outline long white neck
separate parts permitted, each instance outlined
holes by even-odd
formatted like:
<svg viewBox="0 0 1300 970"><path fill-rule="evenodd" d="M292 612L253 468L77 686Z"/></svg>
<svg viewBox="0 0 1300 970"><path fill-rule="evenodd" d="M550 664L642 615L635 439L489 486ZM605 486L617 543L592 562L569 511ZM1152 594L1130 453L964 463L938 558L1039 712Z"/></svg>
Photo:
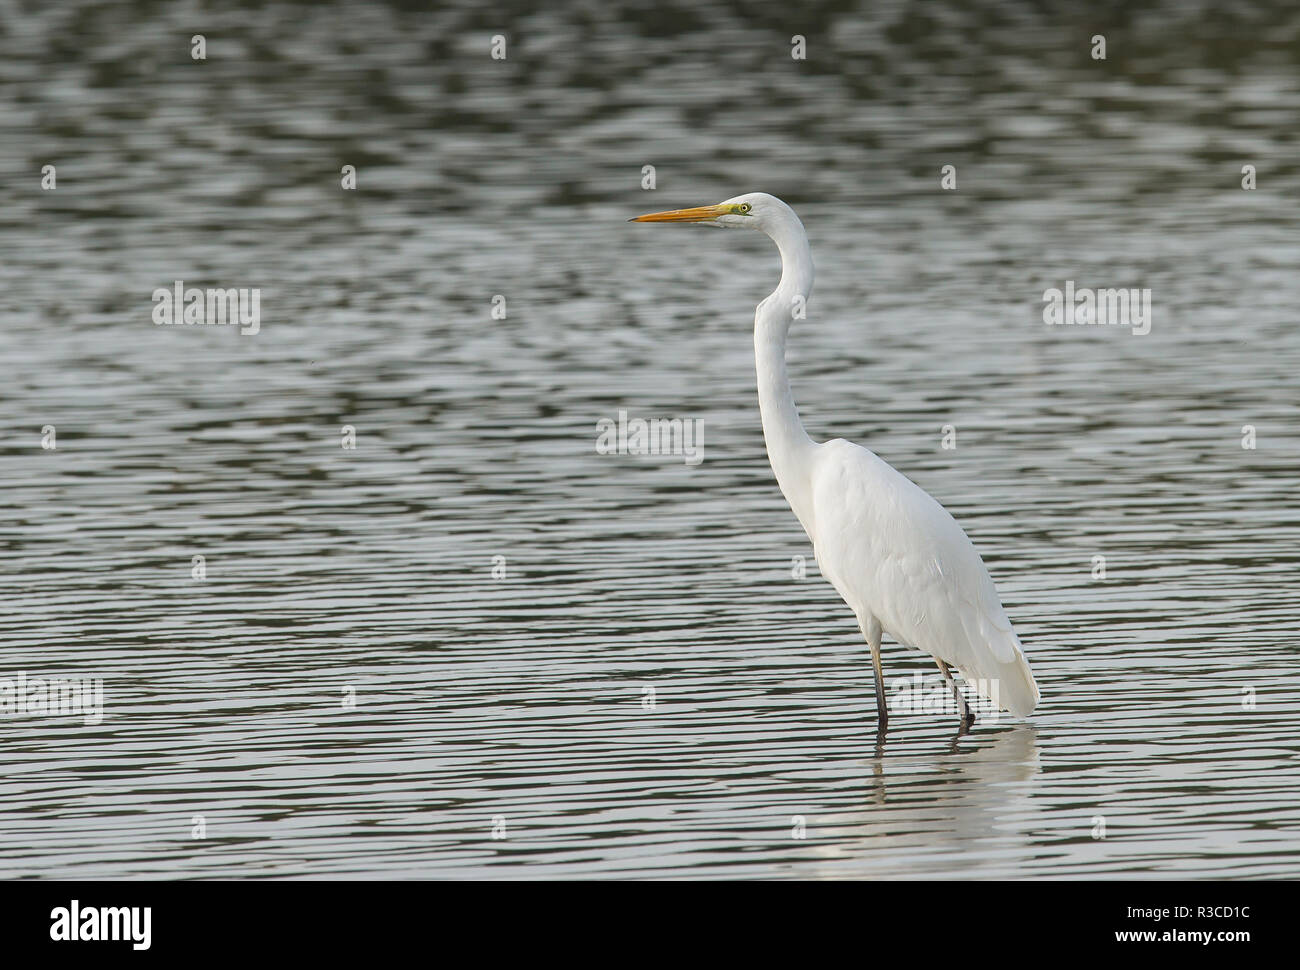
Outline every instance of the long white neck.
<svg viewBox="0 0 1300 970"><path fill-rule="evenodd" d="M806 304L811 294L814 276L811 252L803 226L795 214L787 208L786 217L765 228L778 247L782 262L782 277L776 290L758 306L755 317L755 349L758 390L763 430L770 462L780 487L806 532L812 533L813 517L810 477L814 443L804 429L794 402L786 368L785 349L787 335L797 307Z"/></svg>

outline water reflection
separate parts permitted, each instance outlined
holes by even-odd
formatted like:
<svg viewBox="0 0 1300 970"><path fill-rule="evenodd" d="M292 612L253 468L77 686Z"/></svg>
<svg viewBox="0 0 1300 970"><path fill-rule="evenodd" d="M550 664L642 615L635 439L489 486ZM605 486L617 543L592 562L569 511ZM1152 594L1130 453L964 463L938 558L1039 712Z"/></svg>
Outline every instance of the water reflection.
<svg viewBox="0 0 1300 970"><path fill-rule="evenodd" d="M1039 850L1027 820L1035 815L1028 784L1039 771L1035 727L1019 722L990 730L985 738L951 742L945 750L895 759L876 758L861 808L817 819L817 831L827 838L815 847L815 860L802 859L793 866L797 877L933 878L936 874L951 875L1000 873L1004 878L1028 873Z"/></svg>

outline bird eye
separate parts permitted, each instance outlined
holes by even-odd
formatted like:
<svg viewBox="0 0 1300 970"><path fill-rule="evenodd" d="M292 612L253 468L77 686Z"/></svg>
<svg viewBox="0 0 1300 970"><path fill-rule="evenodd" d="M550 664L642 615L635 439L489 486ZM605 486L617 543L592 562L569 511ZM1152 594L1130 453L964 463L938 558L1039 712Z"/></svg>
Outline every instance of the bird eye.
<svg viewBox="0 0 1300 970"><path fill-rule="evenodd" d="M741 214L746 214L750 212L752 207L750 203L743 203L739 205L738 210Z"/></svg>

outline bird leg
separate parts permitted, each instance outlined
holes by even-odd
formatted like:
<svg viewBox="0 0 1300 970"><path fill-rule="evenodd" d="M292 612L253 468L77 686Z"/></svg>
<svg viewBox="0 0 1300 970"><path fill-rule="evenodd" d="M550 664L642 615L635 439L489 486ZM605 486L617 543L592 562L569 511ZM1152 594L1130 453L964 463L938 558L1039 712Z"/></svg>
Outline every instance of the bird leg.
<svg viewBox="0 0 1300 970"><path fill-rule="evenodd" d="M862 626L863 632L870 646L874 671L878 713L878 723L883 728L888 724L888 707L885 693L881 660L881 642L883 631L880 622L871 616Z"/></svg>
<svg viewBox="0 0 1300 970"><path fill-rule="evenodd" d="M962 729L967 729L975 723L976 718L953 678L948 664L943 660L936 658L936 662L944 678L951 687L956 698L961 718Z"/></svg>

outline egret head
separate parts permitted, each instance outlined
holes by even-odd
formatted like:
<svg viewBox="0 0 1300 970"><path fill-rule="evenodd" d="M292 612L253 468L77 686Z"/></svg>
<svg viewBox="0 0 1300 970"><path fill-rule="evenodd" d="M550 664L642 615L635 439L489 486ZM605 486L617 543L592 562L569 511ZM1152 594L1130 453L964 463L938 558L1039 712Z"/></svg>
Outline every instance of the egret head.
<svg viewBox="0 0 1300 970"><path fill-rule="evenodd" d="M765 193L749 193L732 198L718 204L646 214L629 220L633 222L686 222L730 228L764 229L768 222L783 212L789 212L788 207L778 199Z"/></svg>

